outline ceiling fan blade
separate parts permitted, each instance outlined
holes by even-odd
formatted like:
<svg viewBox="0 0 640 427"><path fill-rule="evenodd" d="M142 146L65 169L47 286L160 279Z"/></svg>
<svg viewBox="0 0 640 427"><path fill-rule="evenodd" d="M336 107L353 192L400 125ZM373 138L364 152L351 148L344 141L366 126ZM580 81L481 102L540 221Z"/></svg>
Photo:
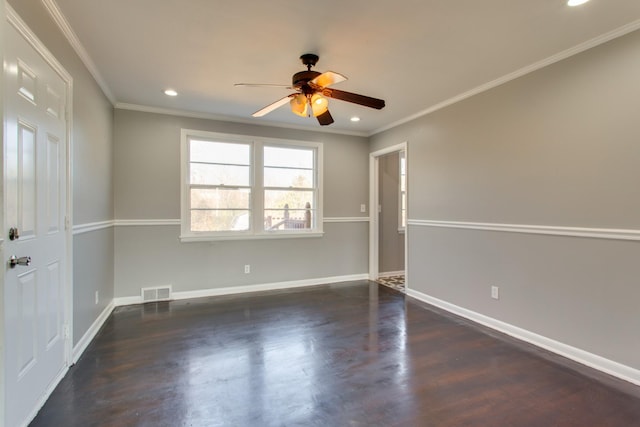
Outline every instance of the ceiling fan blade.
<svg viewBox="0 0 640 427"><path fill-rule="evenodd" d="M317 116L317 119L320 125L325 126L334 123L334 121L328 109L325 112Z"/></svg>
<svg viewBox="0 0 640 427"><path fill-rule="evenodd" d="M332 98L357 104L369 107L371 108L380 109L384 108L385 104L385 100L370 97L349 92L347 92L329 88L321 88L320 90L323 95Z"/></svg>
<svg viewBox="0 0 640 427"><path fill-rule="evenodd" d="M341 74L330 71L327 71L316 77L309 82L324 88L334 84L336 84L345 81L349 78Z"/></svg>
<svg viewBox="0 0 640 427"><path fill-rule="evenodd" d="M266 84L246 83L237 83L233 86L240 87L267 87L280 88L293 89L291 85L271 84Z"/></svg>
<svg viewBox="0 0 640 427"><path fill-rule="evenodd" d="M290 102L290 98L297 94L291 94L271 104L252 114L253 117L261 117L282 106Z"/></svg>

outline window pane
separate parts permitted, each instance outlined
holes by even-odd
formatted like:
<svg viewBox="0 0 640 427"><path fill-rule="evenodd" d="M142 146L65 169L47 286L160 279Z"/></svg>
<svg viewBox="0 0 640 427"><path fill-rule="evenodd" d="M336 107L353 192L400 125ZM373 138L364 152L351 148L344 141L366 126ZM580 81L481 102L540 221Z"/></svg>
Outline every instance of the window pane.
<svg viewBox="0 0 640 427"><path fill-rule="evenodd" d="M190 184L211 185L248 186L250 185L250 166L234 166L194 163L190 163Z"/></svg>
<svg viewBox="0 0 640 427"><path fill-rule="evenodd" d="M250 215L248 210L191 210L191 231L245 231L249 229L250 219Z"/></svg>
<svg viewBox="0 0 640 427"><path fill-rule="evenodd" d="M264 166L288 167L295 168L300 168L313 169L314 165L314 149L300 148L289 148L264 146Z"/></svg>
<svg viewBox="0 0 640 427"><path fill-rule="evenodd" d="M224 189L220 188L210 189L197 189L191 188L191 209L249 209L250 189Z"/></svg>
<svg viewBox="0 0 640 427"><path fill-rule="evenodd" d="M265 217L264 222L266 231L282 230L311 229L313 225L313 221L315 217L315 210L309 209L291 209L287 210L282 209L278 210L265 210Z"/></svg>
<svg viewBox="0 0 640 427"><path fill-rule="evenodd" d="M313 188L313 171L305 169L286 169L270 167L265 167L264 172L264 183L265 187L284 187L307 188Z"/></svg>
<svg viewBox="0 0 640 427"><path fill-rule="evenodd" d="M216 142L191 139L190 142L190 161L209 163L225 164L246 165L250 164L250 144Z"/></svg>
<svg viewBox="0 0 640 427"><path fill-rule="evenodd" d="M299 191L293 190L288 191L282 190L265 190L265 198L264 203L265 209L275 209L277 210L284 209L287 204L289 209L303 209L307 208L307 202L312 209L314 206L314 191L309 191L303 190Z"/></svg>

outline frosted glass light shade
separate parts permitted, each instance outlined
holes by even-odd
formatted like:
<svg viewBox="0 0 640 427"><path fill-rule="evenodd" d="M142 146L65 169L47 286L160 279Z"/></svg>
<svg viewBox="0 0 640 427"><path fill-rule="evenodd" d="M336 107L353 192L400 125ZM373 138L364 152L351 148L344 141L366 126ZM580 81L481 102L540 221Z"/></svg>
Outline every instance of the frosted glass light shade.
<svg viewBox="0 0 640 427"><path fill-rule="evenodd" d="M328 108L328 101L325 97L318 93L315 93L311 98L311 106L314 118L326 112Z"/></svg>
<svg viewBox="0 0 640 427"><path fill-rule="evenodd" d="M305 117L307 116L307 108L308 104L306 96L303 94L299 94L292 97L290 102L291 110L294 113L300 116Z"/></svg>

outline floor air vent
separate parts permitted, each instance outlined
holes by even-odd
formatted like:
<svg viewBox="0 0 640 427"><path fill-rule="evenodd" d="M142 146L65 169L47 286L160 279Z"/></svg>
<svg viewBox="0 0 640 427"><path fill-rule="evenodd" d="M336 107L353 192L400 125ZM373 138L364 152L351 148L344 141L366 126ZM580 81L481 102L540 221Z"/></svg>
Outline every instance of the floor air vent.
<svg viewBox="0 0 640 427"><path fill-rule="evenodd" d="M165 286L167 287L141 288L142 296L142 303L150 302L163 301L167 301L171 299L171 286Z"/></svg>

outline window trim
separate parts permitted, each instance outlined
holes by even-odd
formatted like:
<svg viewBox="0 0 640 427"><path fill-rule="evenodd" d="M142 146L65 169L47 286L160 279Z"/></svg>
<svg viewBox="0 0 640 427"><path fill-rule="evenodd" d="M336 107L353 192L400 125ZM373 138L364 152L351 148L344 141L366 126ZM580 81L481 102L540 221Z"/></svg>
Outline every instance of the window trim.
<svg viewBox="0 0 640 427"><path fill-rule="evenodd" d="M323 144L319 142L292 140L213 132L182 128L181 132L180 151L180 197L181 203L180 216L181 230L179 238L181 242L193 242L231 240L245 240L320 237L324 234L323 227ZM251 221L249 225L249 230L237 231L190 231L190 170L189 141L194 138L216 140L223 142L230 142L250 144L251 160L250 182L251 186L250 211ZM264 168L264 145L271 146L310 148L315 149L316 201L314 228L307 230L302 229L286 230L264 230L263 222L264 210L264 184L263 180Z"/></svg>

